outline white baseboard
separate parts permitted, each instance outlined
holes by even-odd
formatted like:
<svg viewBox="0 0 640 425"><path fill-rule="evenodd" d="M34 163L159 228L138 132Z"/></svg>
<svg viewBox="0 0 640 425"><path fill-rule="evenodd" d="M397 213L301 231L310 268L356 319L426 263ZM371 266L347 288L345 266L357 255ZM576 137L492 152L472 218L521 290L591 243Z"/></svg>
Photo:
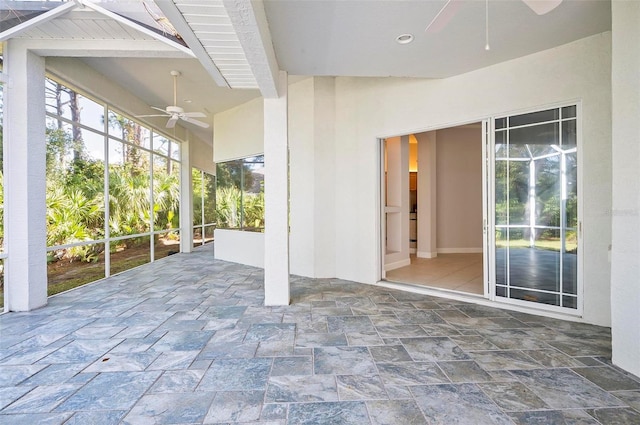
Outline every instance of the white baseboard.
<svg viewBox="0 0 640 425"><path fill-rule="evenodd" d="M402 260L386 264L385 265L385 271L388 271L407 266L411 264L411 262L410 258L408 258Z"/></svg>
<svg viewBox="0 0 640 425"><path fill-rule="evenodd" d="M432 258L436 258L437 256L437 252L422 252L418 251L416 255L419 258L428 258L426 259Z"/></svg>
<svg viewBox="0 0 640 425"><path fill-rule="evenodd" d="M456 254L477 253L483 253L483 248L479 247L480 248L439 248L437 249L437 253L446 254Z"/></svg>

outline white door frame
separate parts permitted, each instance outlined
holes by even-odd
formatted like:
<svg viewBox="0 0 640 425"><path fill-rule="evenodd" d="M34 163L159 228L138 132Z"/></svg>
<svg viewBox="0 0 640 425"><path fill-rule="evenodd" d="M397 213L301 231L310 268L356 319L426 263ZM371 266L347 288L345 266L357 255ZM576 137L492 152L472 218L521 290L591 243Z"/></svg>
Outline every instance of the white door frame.
<svg viewBox="0 0 640 425"><path fill-rule="evenodd" d="M482 121L482 192L483 206L483 294L486 299L495 300L495 274L493 256L495 240L494 222L493 224L494 216L493 212L495 208L493 177L494 168L493 163L494 148L495 144L493 128L493 119L487 118Z"/></svg>

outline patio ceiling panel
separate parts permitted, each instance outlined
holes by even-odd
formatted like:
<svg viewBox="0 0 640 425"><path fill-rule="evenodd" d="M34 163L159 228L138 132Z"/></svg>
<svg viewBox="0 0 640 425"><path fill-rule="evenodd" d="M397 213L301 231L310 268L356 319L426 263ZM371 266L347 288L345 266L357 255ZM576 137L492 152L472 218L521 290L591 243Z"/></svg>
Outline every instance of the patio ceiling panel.
<svg viewBox="0 0 640 425"><path fill-rule="evenodd" d="M238 73L235 68L217 66L231 59L241 66L243 70L251 70L248 61L230 18L221 0L176 0L175 4L211 59L212 59L231 88L258 88L258 84L252 73Z"/></svg>
<svg viewBox="0 0 640 425"><path fill-rule="evenodd" d="M275 56L262 3L239 0L230 1L216 0L156 0L157 5L172 23L219 85L237 89L259 89L265 98L277 95L276 84L276 76L279 69Z"/></svg>

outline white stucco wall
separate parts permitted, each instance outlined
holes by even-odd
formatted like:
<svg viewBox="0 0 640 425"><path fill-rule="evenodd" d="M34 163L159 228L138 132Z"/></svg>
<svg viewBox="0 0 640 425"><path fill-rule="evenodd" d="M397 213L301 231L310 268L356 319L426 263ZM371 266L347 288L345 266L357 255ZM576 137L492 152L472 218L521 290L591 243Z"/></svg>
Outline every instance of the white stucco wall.
<svg viewBox="0 0 640 425"><path fill-rule="evenodd" d="M289 135L290 157L290 247L291 273L306 276L323 278L335 276L335 232L336 206L334 200L335 179L334 174L335 148L334 142L335 100L334 78L310 78L289 86Z"/></svg>
<svg viewBox="0 0 640 425"><path fill-rule="evenodd" d="M290 270L292 274L314 277L314 254L316 249L314 228L315 216L315 205L311 196L315 189L314 168L314 128L313 124L314 104L314 79L310 78L289 87L289 138L290 160L290 224L291 228L290 241Z"/></svg>
<svg viewBox="0 0 640 425"><path fill-rule="evenodd" d="M612 5L613 25L612 65L613 133L613 187L612 215L613 227L611 285L612 291L612 333L613 363L640 377L640 282L640 120L640 52L640 2L613 1Z"/></svg>
<svg viewBox="0 0 640 425"><path fill-rule="evenodd" d="M264 234L259 232L253 232L223 229L215 229L214 234L215 245L214 246L214 254L216 259L238 263L263 268L264 266Z"/></svg>
<svg viewBox="0 0 640 425"><path fill-rule="evenodd" d="M257 98L239 106L217 114L214 117L214 160L216 163L244 157L257 155L264 153L264 122L263 117L264 111L263 98Z"/></svg>
<svg viewBox="0 0 640 425"><path fill-rule="evenodd" d="M336 275L340 278L372 283L379 279L379 234L378 183L379 179L377 138L419 132L427 129L448 127L461 123L476 122L493 115L540 108L559 102L582 101L582 124L583 144L581 148L583 185L584 285L584 318L587 322L605 325L610 324L608 247L611 239L611 223L609 214L611 173L610 33L604 33L553 49L444 80L336 78L336 185L336 205L340 207L336 220Z"/></svg>
<svg viewBox="0 0 640 425"><path fill-rule="evenodd" d="M211 174L215 175L216 171L215 163L213 161L213 150L212 146L202 143L190 143L190 159L192 167L194 167Z"/></svg>

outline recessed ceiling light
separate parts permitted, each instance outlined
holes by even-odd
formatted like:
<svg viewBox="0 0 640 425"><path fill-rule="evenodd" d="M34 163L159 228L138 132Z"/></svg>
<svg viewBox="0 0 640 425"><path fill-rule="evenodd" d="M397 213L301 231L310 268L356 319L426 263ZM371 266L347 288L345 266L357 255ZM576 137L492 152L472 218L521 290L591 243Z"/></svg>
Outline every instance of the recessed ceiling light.
<svg viewBox="0 0 640 425"><path fill-rule="evenodd" d="M192 100L190 99L184 99L184 101L182 102L187 103L192 103Z"/></svg>
<svg viewBox="0 0 640 425"><path fill-rule="evenodd" d="M396 37L396 42L400 44L407 44L412 42L414 38L412 34L403 34Z"/></svg>

